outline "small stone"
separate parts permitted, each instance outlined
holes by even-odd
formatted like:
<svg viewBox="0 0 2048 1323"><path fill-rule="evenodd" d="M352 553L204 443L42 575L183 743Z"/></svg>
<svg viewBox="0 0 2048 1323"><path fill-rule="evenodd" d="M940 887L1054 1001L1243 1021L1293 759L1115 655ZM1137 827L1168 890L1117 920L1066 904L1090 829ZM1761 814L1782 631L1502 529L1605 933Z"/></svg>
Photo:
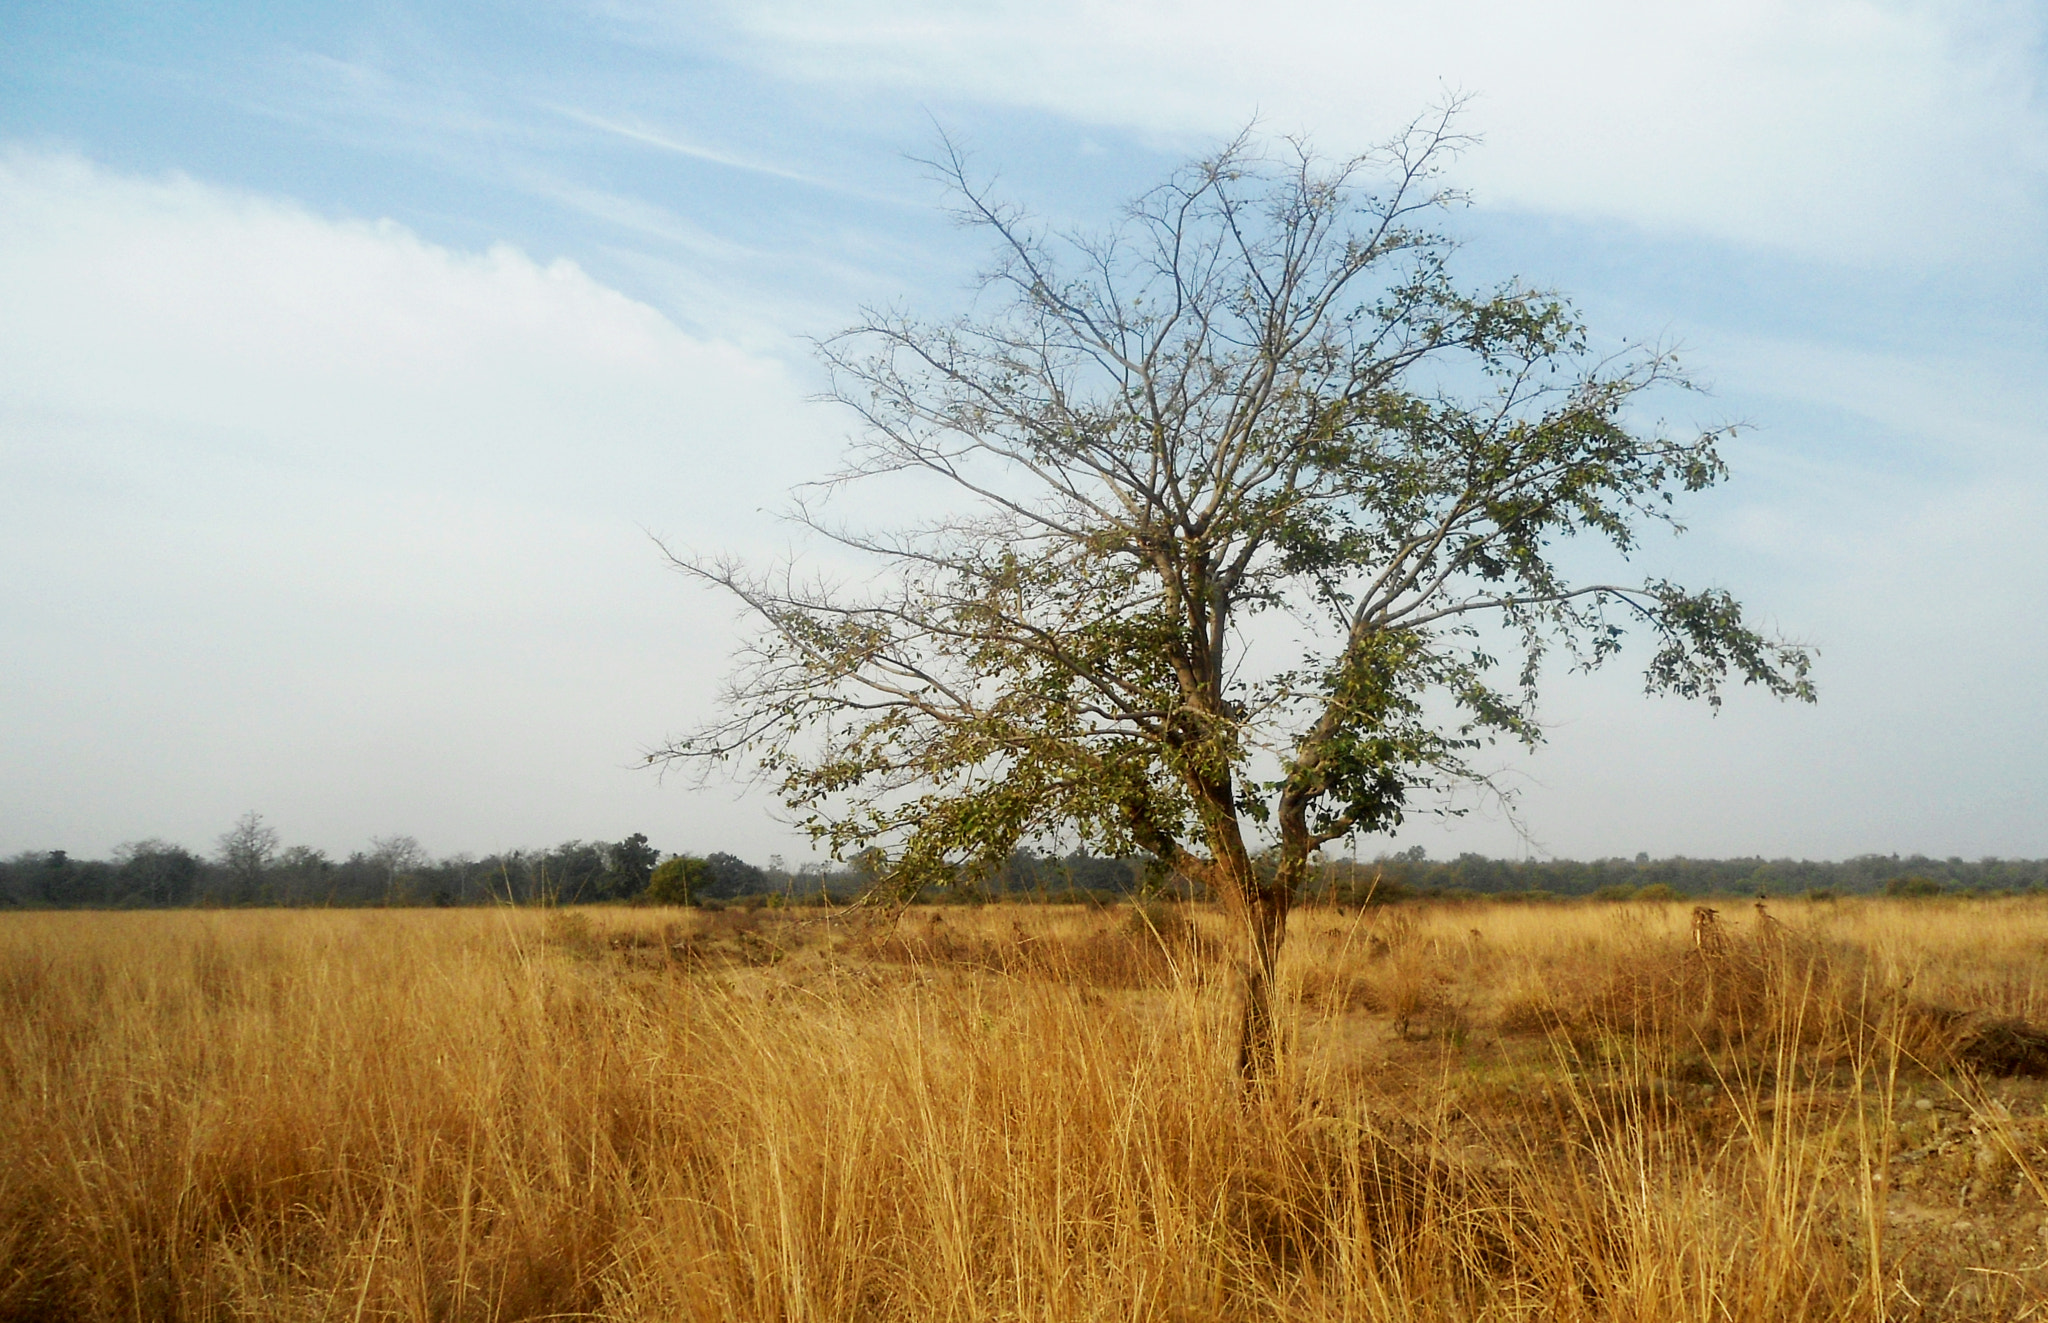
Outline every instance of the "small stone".
<svg viewBox="0 0 2048 1323"><path fill-rule="evenodd" d="M1921 1097L1914 1101L1913 1106L1918 1110L1925 1111L1932 1110L1934 1105L1930 1098Z"/></svg>

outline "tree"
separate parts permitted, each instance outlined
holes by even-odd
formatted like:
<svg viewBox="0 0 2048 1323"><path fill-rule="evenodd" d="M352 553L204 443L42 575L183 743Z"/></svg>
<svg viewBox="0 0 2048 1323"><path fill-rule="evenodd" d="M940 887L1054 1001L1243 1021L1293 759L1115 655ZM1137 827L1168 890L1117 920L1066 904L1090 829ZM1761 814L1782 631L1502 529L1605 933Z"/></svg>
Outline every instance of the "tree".
<svg viewBox="0 0 2048 1323"><path fill-rule="evenodd" d="M761 893L769 890L768 878L761 869L729 853L713 852L705 858L707 874L704 894L724 898Z"/></svg>
<svg viewBox="0 0 2048 1323"><path fill-rule="evenodd" d="M303 903L309 898L324 891L321 884L334 869L334 865L323 850L305 845L295 845L282 851L272 868L272 874L278 881L277 891L281 903L288 905Z"/></svg>
<svg viewBox="0 0 2048 1323"><path fill-rule="evenodd" d="M621 898L636 896L646 889L659 857L659 852L651 846L643 833L634 833L624 840L606 848L606 879L611 895Z"/></svg>
<svg viewBox="0 0 2048 1323"><path fill-rule="evenodd" d="M154 838L121 844L115 853L120 883L125 892L150 905L173 905L188 901L198 889L201 872L200 860L182 847Z"/></svg>
<svg viewBox="0 0 2048 1323"><path fill-rule="evenodd" d="M412 899L410 883L411 877L430 862L430 854L416 838L408 834L371 838L368 860L380 875L384 904L405 903Z"/></svg>
<svg viewBox="0 0 2048 1323"><path fill-rule="evenodd" d="M776 567L670 554L679 568L738 597L755 625L714 723L649 755L654 761L747 759L837 858L886 847L890 882L904 888L996 871L1020 841L1067 839L1113 856L1142 851L1209 890L1237 917L1244 939L1242 1068L1257 1076L1273 1054L1271 994L1288 911L1324 843L1394 828L1417 797L1481 780L1471 754L1499 737L1537 744L1536 691L1552 648L1587 669L1615 655L1632 623L1651 635L1647 689L1719 702L1731 679L1810 701L1807 652L1755 631L1726 591L1574 579L1557 553L1570 540L1603 542L1625 560L1646 528L1674 524L1671 499L1721 480L1720 431L1671 435L1636 418L1653 391L1687 384L1669 352L1637 345L1602 354L1564 298L1517 282L1475 291L1452 280L1439 166L1461 143L1444 112L1370 153L1332 163L1292 140L1266 147L1245 135L1138 197L1106 234L1052 233L975 183L950 143L935 164L966 223L990 235L996 254L973 314L938 323L881 310L820 347L838 400L861 424L849 465L823 488L904 473L959 493L962 509L892 533L841 528L813 500L793 516L872 570L852 588Z"/></svg>
<svg viewBox="0 0 2048 1323"><path fill-rule="evenodd" d="M705 859L687 855L678 855L663 861L652 870L645 892L646 899L655 904L685 906L693 905L711 879L711 868Z"/></svg>
<svg viewBox="0 0 2048 1323"><path fill-rule="evenodd" d="M597 843L572 840L564 842L534 859L534 895L545 903L571 904L606 898L608 867L604 847Z"/></svg>
<svg viewBox="0 0 2048 1323"><path fill-rule="evenodd" d="M276 830L265 825L259 813L253 811L243 814L231 829L217 839L217 861L230 880L234 899L245 902L261 898L265 875L279 847L279 836Z"/></svg>

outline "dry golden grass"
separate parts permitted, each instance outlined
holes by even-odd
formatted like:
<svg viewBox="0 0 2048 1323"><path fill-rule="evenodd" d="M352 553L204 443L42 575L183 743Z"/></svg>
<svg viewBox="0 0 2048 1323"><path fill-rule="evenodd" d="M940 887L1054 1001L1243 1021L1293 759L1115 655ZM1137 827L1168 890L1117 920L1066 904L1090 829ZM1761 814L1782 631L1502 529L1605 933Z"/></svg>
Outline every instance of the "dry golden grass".
<svg viewBox="0 0 2048 1323"><path fill-rule="evenodd" d="M1248 1097L1232 1076L1235 1005L1217 916L1005 907L910 912L894 923L798 922L774 913L451 911L0 915L0 1317L27 1319L1353 1319L1759 1319L2016 1318L2047 1309L2048 1120L2041 1085L1958 1069L1986 1014L2048 1021L2048 906L2017 902L1733 906L1698 948L1687 905L1422 907L1296 914L1284 978L1300 1009L1272 1090Z"/></svg>

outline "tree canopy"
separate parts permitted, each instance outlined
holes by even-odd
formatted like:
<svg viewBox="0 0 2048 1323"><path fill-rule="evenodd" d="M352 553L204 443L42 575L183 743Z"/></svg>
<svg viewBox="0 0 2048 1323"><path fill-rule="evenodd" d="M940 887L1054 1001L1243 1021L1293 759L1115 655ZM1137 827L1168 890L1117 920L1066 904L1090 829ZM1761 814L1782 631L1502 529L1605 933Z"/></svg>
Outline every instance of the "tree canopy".
<svg viewBox="0 0 2048 1323"><path fill-rule="evenodd" d="M657 751L655 760L746 758L835 854L885 847L890 877L907 886L998 867L1023 840L1066 838L1114 856L1141 850L1207 887L1249 920L1252 983L1269 982L1289 900L1320 844L1397 825L1418 794L1477 778L1472 754L1492 739L1540 742L1535 703L1549 654L1592 668L1618 652L1631 625L1649 634L1648 690L1719 701L1730 680L1810 701L1807 651L1754 630L1731 594L1665 580L1576 582L1558 553L1571 540L1598 540L1627 557L1646 529L1673 524L1673 498L1721 480L1720 430L1670 432L1636 417L1647 392L1687 382L1671 353L1639 344L1602 352L1566 299L1518 282L1472 289L1453 279L1440 166L1461 145L1446 113L1361 156L1330 162L1300 143L1242 137L1141 194L1104 233L1054 233L976 183L950 144L936 162L964 222L987 233L996 252L973 313L938 322L880 309L820 347L835 399L859 419L850 462L830 486L906 473L939 478L959 505L893 532L842 528L807 498L795 516L874 571L848 585L780 566L678 556L679 567L738 596L755 623L717 722Z"/></svg>

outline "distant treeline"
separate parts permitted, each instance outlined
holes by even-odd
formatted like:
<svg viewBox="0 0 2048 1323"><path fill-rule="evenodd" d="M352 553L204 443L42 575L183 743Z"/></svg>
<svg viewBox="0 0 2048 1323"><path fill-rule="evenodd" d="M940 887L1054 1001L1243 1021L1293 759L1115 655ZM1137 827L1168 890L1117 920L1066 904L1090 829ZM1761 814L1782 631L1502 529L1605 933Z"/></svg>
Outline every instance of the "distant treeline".
<svg viewBox="0 0 2048 1323"><path fill-rule="evenodd" d="M884 863L874 854L841 866L787 868L778 856L762 867L723 852L666 854L638 833L618 842L569 841L551 848L434 858L411 837L374 838L369 848L338 859L311 847L279 848L276 832L248 814L205 855L155 839L124 845L108 860L81 860L59 850L28 852L0 862L0 908L158 908L192 906L375 906L580 904L654 899L699 904L802 904L849 900L872 887ZM2048 861L1872 856L1840 861L1649 859L1502 861L1471 854L1436 862L1418 848L1367 861L1327 860L1309 900L1348 904L1389 903L1412 898L1621 899L1723 895L2000 894L2048 889ZM1105 902L1141 895L1195 895L1197 890L1148 859L1018 851L995 873L922 897L927 900Z"/></svg>
<svg viewBox="0 0 2048 1323"><path fill-rule="evenodd" d="M664 863L688 862L688 903L807 903L850 901L874 886L879 860L870 855L843 866L808 864L790 870L778 856L762 867L721 851L702 856L661 852L641 833L617 842L571 840L550 848L434 858L411 837L373 838L370 848L337 858L310 846L279 848L274 832L251 814L222 836L208 855L154 838L121 846L109 860L76 859L63 850L33 851L0 862L0 908L162 908L200 906L450 906L485 904L582 904L678 897L654 883ZM957 899L985 899L992 896L1079 901L1127 896L1147 890L1148 861L1108 859L1079 854L1057 859L1019 851L996 877L958 890Z"/></svg>
<svg viewBox="0 0 2048 1323"><path fill-rule="evenodd" d="M661 855L638 834L621 842L569 841L547 849L509 851L478 857L461 854L435 859L408 836L375 840L370 848L337 859L311 847L263 848L224 839L218 851L205 856L179 845L153 840L122 846L110 860L80 860L61 850L21 854L0 864L0 907L361 906L451 906L485 904L575 904L631 900L644 893ZM812 869L797 873L759 868L729 854L715 853L701 861L706 877L703 899L820 889L840 880Z"/></svg>
<svg viewBox="0 0 2048 1323"><path fill-rule="evenodd" d="M1634 898L1648 890L1650 896L1890 894L1894 895L1993 894L2048 889L2048 860L1932 858L1924 856L1868 855L1837 862L1744 857L1731 859L1651 858L1641 854L1632 859L1505 861L1465 853L1450 861L1432 861L1417 849L1368 862L1339 861L1324 868L1327 885L1347 899L1374 885L1392 889L1392 897L1480 895L1489 896Z"/></svg>

